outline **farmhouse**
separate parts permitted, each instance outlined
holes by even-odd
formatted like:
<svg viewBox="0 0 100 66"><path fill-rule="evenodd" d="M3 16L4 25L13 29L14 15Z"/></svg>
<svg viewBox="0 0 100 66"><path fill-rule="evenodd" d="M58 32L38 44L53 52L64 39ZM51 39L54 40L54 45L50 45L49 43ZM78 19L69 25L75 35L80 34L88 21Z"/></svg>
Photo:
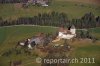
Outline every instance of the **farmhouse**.
<svg viewBox="0 0 100 66"><path fill-rule="evenodd" d="M46 4L50 1L48 0L28 0L28 3L33 3L35 5L36 4L40 4L42 6L48 6L48 4Z"/></svg>

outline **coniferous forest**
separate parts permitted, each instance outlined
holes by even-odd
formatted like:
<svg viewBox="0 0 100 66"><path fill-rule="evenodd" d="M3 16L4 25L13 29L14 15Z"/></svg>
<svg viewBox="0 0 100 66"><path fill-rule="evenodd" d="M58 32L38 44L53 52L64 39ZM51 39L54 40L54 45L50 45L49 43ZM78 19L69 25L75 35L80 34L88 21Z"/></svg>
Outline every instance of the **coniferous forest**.
<svg viewBox="0 0 100 66"><path fill-rule="evenodd" d="M49 26L53 26L58 27L62 25L67 26L73 25L72 24L76 26L76 28L89 28L100 27L100 16L95 16L93 13L89 12L91 13L87 13L78 19L74 19L70 20L67 15L68 14L63 13L60 13L53 11L50 13L42 13L44 14L39 13L37 16L29 17L21 17L16 20L3 20L2 16L1 18L0 16L0 26L4 26L17 25L22 25L20 24L29 25L34 25Z"/></svg>

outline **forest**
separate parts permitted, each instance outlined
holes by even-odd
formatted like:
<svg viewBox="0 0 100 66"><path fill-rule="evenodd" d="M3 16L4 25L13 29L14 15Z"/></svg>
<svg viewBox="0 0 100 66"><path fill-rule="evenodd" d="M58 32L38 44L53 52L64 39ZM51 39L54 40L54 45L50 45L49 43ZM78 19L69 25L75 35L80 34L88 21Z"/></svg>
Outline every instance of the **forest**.
<svg viewBox="0 0 100 66"><path fill-rule="evenodd" d="M91 28L100 27L100 16L96 16L91 12L87 13L81 17L77 19L69 19L67 15L68 14L62 13L64 12L61 13L53 11L50 13L41 13L43 14L39 13L37 16L29 17L21 17L15 20L3 20L2 16L1 18L0 16L0 26L4 26L19 25L23 24L26 25L33 25L48 26L52 26L57 27L62 26L62 25L66 27L67 26L68 27L72 25L75 25L77 29L78 28L82 28L80 29L85 28Z"/></svg>

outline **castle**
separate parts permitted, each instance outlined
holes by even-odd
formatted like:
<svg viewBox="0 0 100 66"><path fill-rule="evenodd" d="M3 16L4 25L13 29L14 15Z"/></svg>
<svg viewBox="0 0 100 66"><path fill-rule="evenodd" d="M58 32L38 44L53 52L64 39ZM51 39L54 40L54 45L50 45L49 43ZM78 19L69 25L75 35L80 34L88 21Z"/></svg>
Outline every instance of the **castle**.
<svg viewBox="0 0 100 66"><path fill-rule="evenodd" d="M56 42L61 40L59 39L71 39L75 37L76 35L76 29L74 25L72 26L71 26L70 30L67 29L62 27L60 28L59 29L58 35L56 39L51 42Z"/></svg>

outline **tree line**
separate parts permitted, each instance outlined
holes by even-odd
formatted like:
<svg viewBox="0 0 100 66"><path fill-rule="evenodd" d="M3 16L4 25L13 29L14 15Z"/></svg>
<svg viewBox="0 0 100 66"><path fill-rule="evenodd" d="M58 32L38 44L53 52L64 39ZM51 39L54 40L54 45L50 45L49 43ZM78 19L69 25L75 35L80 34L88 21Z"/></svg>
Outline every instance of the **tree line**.
<svg viewBox="0 0 100 66"><path fill-rule="evenodd" d="M29 0L0 0L1 5L2 4L9 3L25 3Z"/></svg>
<svg viewBox="0 0 100 66"><path fill-rule="evenodd" d="M77 29L78 28L89 28L100 27L100 16L95 17L93 13L89 12L91 13L87 13L79 19L75 19L69 20L69 19L66 13L61 12L63 13L61 13L53 11L54 12L48 13L41 13L43 14L39 13L37 16L29 17L21 17L16 20L3 20L2 16L1 18L0 16L0 26L4 26L17 25L22 25L20 24L29 25L34 25L49 26L53 26L57 27L62 26L62 25L66 27L66 26L70 27L68 26L75 25Z"/></svg>

